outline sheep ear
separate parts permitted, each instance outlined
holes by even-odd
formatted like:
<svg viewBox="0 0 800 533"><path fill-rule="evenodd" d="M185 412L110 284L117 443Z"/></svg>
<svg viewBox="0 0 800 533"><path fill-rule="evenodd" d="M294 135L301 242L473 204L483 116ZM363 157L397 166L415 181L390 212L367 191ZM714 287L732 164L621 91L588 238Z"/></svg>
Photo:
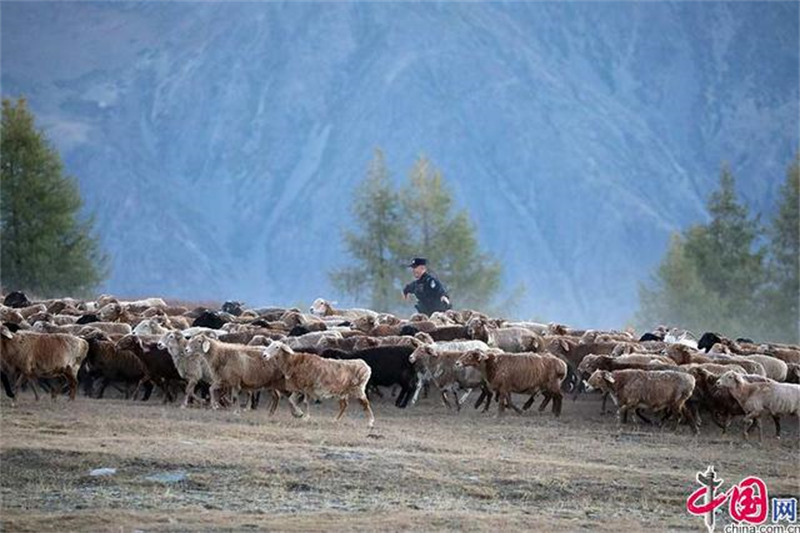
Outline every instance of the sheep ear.
<svg viewBox="0 0 800 533"><path fill-rule="evenodd" d="M612 374L611 373L607 373L602 377L609 383L615 383L615 380Z"/></svg>
<svg viewBox="0 0 800 533"><path fill-rule="evenodd" d="M14 335L11 332L7 327L2 327L2 330L0 331L4 337L9 338L7 339L12 339Z"/></svg>
<svg viewBox="0 0 800 533"><path fill-rule="evenodd" d="M569 349L569 345L566 340L560 338L559 343L561 347L564 351L568 351Z"/></svg>
<svg viewBox="0 0 800 533"><path fill-rule="evenodd" d="M204 353L208 353L209 349L210 351L211 344L209 340L204 340L202 344L202 349Z"/></svg>

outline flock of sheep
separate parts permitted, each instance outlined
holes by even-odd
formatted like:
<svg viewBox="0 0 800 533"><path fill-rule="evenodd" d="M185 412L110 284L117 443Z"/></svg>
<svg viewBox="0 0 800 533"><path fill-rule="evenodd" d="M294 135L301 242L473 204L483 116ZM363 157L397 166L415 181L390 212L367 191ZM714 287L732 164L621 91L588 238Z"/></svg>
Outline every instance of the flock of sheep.
<svg viewBox="0 0 800 533"><path fill-rule="evenodd" d="M626 423L629 410L644 423L686 422L695 433L710 420L726 431L735 417L744 417L744 439L755 424L761 437L760 416L771 415L779 439L781 415L800 415L800 346L729 339L708 332L697 341L691 334L661 327L638 338L630 332L575 330L562 325L504 321L470 310L410 316L409 320L364 309L338 309L318 298L306 314L297 309L269 308L243 309L239 302L226 302L219 311L170 305L159 298L125 302L105 295L92 302L66 298L32 302L21 292L7 294L0 309L0 367L5 394L14 399L21 385L29 385L38 400L37 386L48 388L54 399L64 390L64 377L72 400L81 386L86 395L101 398L109 384L133 398L148 399L155 387L167 402L184 393L182 408L191 404L241 410L240 392L247 393L246 406L256 408L262 391L270 394L272 415L285 395L295 417L307 416L311 400L337 398L340 406L337 420L343 416L351 399L359 400L371 427L375 421L368 395L399 389L394 405L403 408L416 402L422 390L438 393L447 409L460 409L473 390L481 391L474 405L485 412L496 402L499 415L510 407L519 414L531 407L537 395L542 394L541 412L551 403L554 416L561 415L563 395L596 389L604 393L602 411L609 395L617 405L620 423ZM513 402L513 393L530 396L521 409Z"/></svg>

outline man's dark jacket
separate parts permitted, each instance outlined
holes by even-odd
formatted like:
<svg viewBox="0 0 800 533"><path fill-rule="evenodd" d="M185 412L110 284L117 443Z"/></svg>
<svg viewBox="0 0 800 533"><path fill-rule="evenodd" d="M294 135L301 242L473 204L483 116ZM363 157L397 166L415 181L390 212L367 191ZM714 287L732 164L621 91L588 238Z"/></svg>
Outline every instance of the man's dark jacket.
<svg viewBox="0 0 800 533"><path fill-rule="evenodd" d="M447 296L449 301L449 295L445 286L434 276L426 271L421 277L405 286L403 290L403 294L414 294L418 301L416 307L419 312L429 315L437 311L445 311L451 308L452 306L441 301L441 296Z"/></svg>

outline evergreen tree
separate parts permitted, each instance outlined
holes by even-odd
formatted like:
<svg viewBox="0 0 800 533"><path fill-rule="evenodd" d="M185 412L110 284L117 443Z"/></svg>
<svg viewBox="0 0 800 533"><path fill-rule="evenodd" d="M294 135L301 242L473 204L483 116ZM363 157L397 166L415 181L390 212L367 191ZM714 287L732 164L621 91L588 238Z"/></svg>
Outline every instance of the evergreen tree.
<svg viewBox="0 0 800 533"><path fill-rule="evenodd" d="M23 98L15 104L5 98L2 102L2 115L0 159L0 186L2 193L0 200L0 228L2 235L1 275L4 290L25 290L42 297L67 294L74 295L86 295L102 281L107 274L107 257L100 251L98 239L92 234L93 222L91 218L81 220L79 215L82 203L75 180L64 174L60 158L43 133L35 128L34 119Z"/></svg>
<svg viewBox="0 0 800 533"><path fill-rule="evenodd" d="M353 265L334 272L330 276L335 288L359 302L363 297L369 298L368 305L371 309L388 312L397 310L401 301L401 276L403 272L401 265L407 254L407 223L402 219L398 194L393 190L382 151L377 148L368 168L366 178L356 191L352 210L361 232L344 231L344 237L347 249L353 260Z"/></svg>
<svg viewBox="0 0 800 533"><path fill-rule="evenodd" d="M759 304L764 281L764 251L755 248L761 232L757 219L750 218L747 207L736 200L734 179L727 166L723 166L720 176L720 188L709 197L708 210L712 218L709 224L690 227L682 237L674 238L666 256L658 268L653 288L640 287L640 311L637 316L638 327L648 328L660 323L688 328L695 331L716 331L733 336L745 335L754 336L763 328L763 321Z"/></svg>
<svg viewBox="0 0 800 533"><path fill-rule="evenodd" d="M635 320L638 329L648 330L657 325L681 325L697 331L720 331L728 326L719 320L718 314L721 304L718 296L706 288L696 267L686 254L686 241L695 238L692 234L703 229L696 227L688 231L686 237L676 233L672 235L667 253L658 268L650 286L640 283L639 290L640 308Z"/></svg>
<svg viewBox="0 0 800 533"><path fill-rule="evenodd" d="M800 153L788 169L786 181L781 189L778 210L768 231L770 239L767 264L769 284L766 293L765 316L770 327L767 339L777 341L796 343L800 342L800 314L798 310L798 299L800 295L800 211Z"/></svg>
<svg viewBox="0 0 800 533"><path fill-rule="evenodd" d="M712 218L710 223L692 234L693 238L687 240L687 254L695 265L705 286L711 291L721 296L728 305L727 313L738 316L747 315L746 308L753 309L755 303L753 299L764 280L763 264L764 260L764 250L755 250L756 242L762 231L757 219L750 219L747 207L736 200L734 178L727 166L723 165L721 173L719 190L712 193L708 206L708 210Z"/></svg>
<svg viewBox="0 0 800 533"><path fill-rule="evenodd" d="M451 192L447 189L441 172L433 167L428 158L420 157L415 163L409 175L409 181L402 194L403 218L411 224L411 238L413 255L426 257L448 288L455 306L462 308L486 309L499 289L501 273L501 267L497 261L479 250L474 228L464 210L453 213L453 201Z"/></svg>

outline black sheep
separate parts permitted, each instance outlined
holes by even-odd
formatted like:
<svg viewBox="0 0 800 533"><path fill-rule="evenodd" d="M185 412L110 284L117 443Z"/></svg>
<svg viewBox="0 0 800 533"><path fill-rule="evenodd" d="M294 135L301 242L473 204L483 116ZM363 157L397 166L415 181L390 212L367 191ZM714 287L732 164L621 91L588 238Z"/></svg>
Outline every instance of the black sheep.
<svg viewBox="0 0 800 533"><path fill-rule="evenodd" d="M401 390L396 400L395 405L400 408L405 408L412 397L417 384L417 372L413 364L408 360L414 348L406 346L380 346L350 353L334 349L325 350L321 355L326 358L346 360L361 359L369 365L372 371L368 386L385 386L400 385Z"/></svg>
<svg viewBox="0 0 800 533"><path fill-rule="evenodd" d="M719 334L711 332L707 332L703 334L698 342L698 349L702 349L708 352L714 344L722 342L722 338Z"/></svg>
<svg viewBox="0 0 800 533"><path fill-rule="evenodd" d="M192 327L205 327L213 329L221 329L226 322L216 312L205 310L191 323Z"/></svg>
<svg viewBox="0 0 800 533"><path fill-rule="evenodd" d="M6 296L3 303L6 306L14 308L21 308L30 306L31 304L27 297L23 292L19 291L13 291Z"/></svg>

